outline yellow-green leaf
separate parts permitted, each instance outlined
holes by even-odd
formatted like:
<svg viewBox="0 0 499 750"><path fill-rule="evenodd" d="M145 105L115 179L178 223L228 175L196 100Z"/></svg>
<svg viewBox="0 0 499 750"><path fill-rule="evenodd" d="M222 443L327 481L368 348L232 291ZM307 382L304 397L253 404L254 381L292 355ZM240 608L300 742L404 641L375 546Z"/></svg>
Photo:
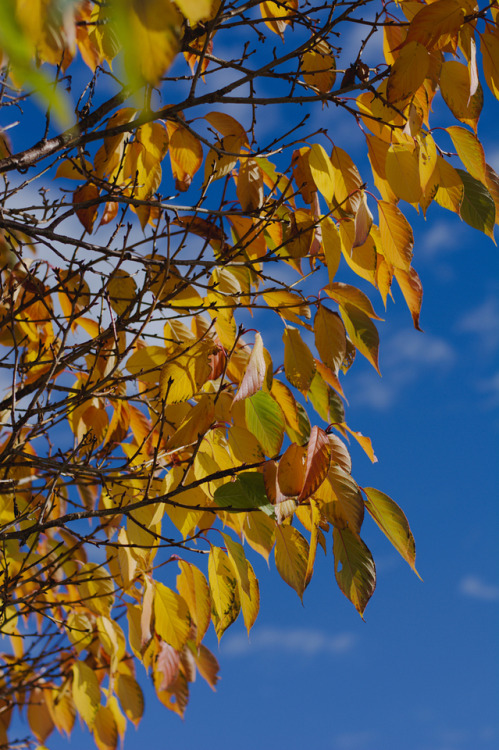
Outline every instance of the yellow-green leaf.
<svg viewBox="0 0 499 750"><path fill-rule="evenodd" d="M358 351L366 357L379 373L378 361L379 335L376 327L368 316L360 309L350 304L340 305L340 311L348 336Z"/></svg>
<svg viewBox="0 0 499 750"><path fill-rule="evenodd" d="M352 603L362 617L368 602L374 592L376 584L376 572L373 558L369 550L363 541L348 528L341 529L334 527L333 532L333 552L335 560L335 575L339 588Z"/></svg>
<svg viewBox="0 0 499 750"><path fill-rule="evenodd" d="M367 497L365 504L366 509L389 540L418 576L420 577L415 567L416 552L414 539L405 515L399 506L386 494L373 488L368 487L363 489Z"/></svg>
<svg viewBox="0 0 499 750"><path fill-rule="evenodd" d="M303 340L298 329L289 327L285 329L283 336L284 346L284 367L286 376L289 382L301 391L306 392L309 388L315 373L315 364L313 356L309 348Z"/></svg>
<svg viewBox="0 0 499 750"><path fill-rule="evenodd" d="M260 391L245 400L245 413L247 428L257 439L260 444L267 455L272 457L278 453L282 444L285 423L283 414L279 406L269 393Z"/></svg>
<svg viewBox="0 0 499 750"><path fill-rule="evenodd" d="M337 374L345 357L346 351L346 339L345 328L338 314L331 311L323 305L319 305L314 322L315 345L324 364L328 366L335 374Z"/></svg>
<svg viewBox="0 0 499 750"><path fill-rule="evenodd" d="M280 575L287 584L295 590L301 600L307 583L306 578L308 557L309 553L309 545L305 538L292 526L286 525L276 527L276 536L275 559L277 569Z"/></svg>
<svg viewBox="0 0 499 750"><path fill-rule="evenodd" d="M483 148L476 135L465 129L459 126L451 126L446 129L450 136L459 157L471 176L485 184L486 182L486 162Z"/></svg>

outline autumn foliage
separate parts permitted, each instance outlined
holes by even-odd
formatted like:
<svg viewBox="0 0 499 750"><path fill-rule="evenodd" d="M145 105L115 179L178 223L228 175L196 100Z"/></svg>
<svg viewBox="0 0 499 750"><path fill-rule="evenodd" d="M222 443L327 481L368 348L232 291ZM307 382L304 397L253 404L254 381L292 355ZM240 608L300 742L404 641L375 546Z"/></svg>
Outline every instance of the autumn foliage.
<svg viewBox="0 0 499 750"><path fill-rule="evenodd" d="M499 7L468 0L324 3L205 0L81 0L64 2L8 0L0 5L0 171L3 177L0 217L2 391L0 407L0 634L0 747L15 741L8 727L18 706L40 746L54 730L69 736L79 716L101 749L115 748L128 723L139 724L144 704L140 683L146 671L162 704L183 716L196 671L214 688L220 667L202 640L212 623L218 637L240 616L249 633L259 611L259 588L250 557L273 558L279 576L302 597L311 579L318 549L327 552L339 588L361 615L376 587L375 563L361 536L365 510L415 572L415 544L404 512L386 493L355 483L348 447L355 440L375 462L371 441L346 422L347 373L359 354L379 373L377 313L366 291L371 285L378 311L385 307L395 281L418 329L423 290L413 263L414 239L408 216L415 208L431 220L435 203L491 237L499 216L499 179L487 162L477 132L485 92L499 98ZM369 157L358 166L335 136L335 118L348 116ZM381 36L383 53L375 68L363 62L362 53ZM260 127L270 117L274 134Z"/></svg>

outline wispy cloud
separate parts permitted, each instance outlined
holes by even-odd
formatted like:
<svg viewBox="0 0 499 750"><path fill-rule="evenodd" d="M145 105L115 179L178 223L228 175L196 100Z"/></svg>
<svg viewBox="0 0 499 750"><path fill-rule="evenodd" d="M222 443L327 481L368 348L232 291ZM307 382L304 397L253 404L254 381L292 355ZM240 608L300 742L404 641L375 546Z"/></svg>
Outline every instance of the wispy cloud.
<svg viewBox="0 0 499 750"><path fill-rule="evenodd" d="M477 576L471 575L467 575L460 580L459 589L460 593L466 596L484 601L499 601L499 586L487 583Z"/></svg>
<svg viewBox="0 0 499 750"><path fill-rule="evenodd" d="M482 350L496 352L499 345L499 297L490 295L481 304L463 314L457 323L456 327L457 331L473 335L477 340Z"/></svg>
<svg viewBox="0 0 499 750"><path fill-rule="evenodd" d="M455 352L449 343L428 333L424 335L411 329L403 329L382 342L380 357L380 368L384 378L378 380L372 372L362 373L353 378L348 388L348 397L357 405L367 406L380 411L386 410L393 406L406 388L416 381L430 369L434 373L438 371L444 372L453 365L456 358Z"/></svg>
<svg viewBox="0 0 499 750"><path fill-rule="evenodd" d="M417 250L418 256L425 259L433 259L438 256L455 252L460 247L456 241L456 234L452 224L446 221L439 221L434 223L424 234L422 242L419 242Z"/></svg>
<svg viewBox="0 0 499 750"><path fill-rule="evenodd" d="M271 651L275 653L291 653L295 655L308 656L324 655L337 656L352 650L357 638L351 633L341 633L334 636L319 630L304 628L282 628L264 627L252 632L249 638L242 634L232 635L222 642L221 649L225 656L241 656L253 654L259 651Z"/></svg>

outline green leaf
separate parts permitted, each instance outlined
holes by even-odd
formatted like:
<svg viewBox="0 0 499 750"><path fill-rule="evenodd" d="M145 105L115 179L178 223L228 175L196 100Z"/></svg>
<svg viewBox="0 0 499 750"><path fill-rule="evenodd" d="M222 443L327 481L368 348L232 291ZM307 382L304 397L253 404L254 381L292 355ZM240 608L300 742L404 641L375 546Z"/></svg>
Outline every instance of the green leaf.
<svg viewBox="0 0 499 750"><path fill-rule="evenodd" d="M282 444L285 422L282 412L279 406L267 392L260 391L245 400L245 412L247 428L258 440L266 454L271 457L279 453L280 448Z"/></svg>
<svg viewBox="0 0 499 750"><path fill-rule="evenodd" d="M340 529L334 527L333 532L333 552L335 560L335 575L339 588L352 603L362 617L366 607L375 589L376 583L376 572L373 558L369 550L363 541L348 528Z"/></svg>
<svg viewBox="0 0 499 750"><path fill-rule="evenodd" d="M460 208L460 215L463 220L472 227L484 233L493 239L493 232L495 221L495 207L494 200L485 186L478 180L463 170L457 169L457 171L462 180L464 187L464 193Z"/></svg>
<svg viewBox="0 0 499 750"><path fill-rule="evenodd" d="M395 548L420 578L415 566L415 559L416 555L414 539L405 515L399 506L386 494L373 488L363 488L368 499L365 502L365 506L371 516Z"/></svg>
<svg viewBox="0 0 499 750"><path fill-rule="evenodd" d="M229 482L217 488L214 493L214 501L221 507L229 507L243 509L258 508L271 517L275 516L273 505L269 501L266 492L264 483L263 474L256 472L242 472L234 482Z"/></svg>

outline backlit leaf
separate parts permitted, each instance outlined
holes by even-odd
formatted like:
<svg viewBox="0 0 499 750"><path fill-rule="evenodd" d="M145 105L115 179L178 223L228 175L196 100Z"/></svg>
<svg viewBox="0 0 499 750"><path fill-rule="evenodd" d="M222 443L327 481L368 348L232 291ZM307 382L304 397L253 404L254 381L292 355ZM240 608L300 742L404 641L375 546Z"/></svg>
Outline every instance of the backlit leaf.
<svg viewBox="0 0 499 750"><path fill-rule="evenodd" d="M411 21L406 39L406 44L415 41L423 45L428 49L440 49L448 44L452 40L455 49L457 45L457 33L463 22L465 14L464 8L458 0L438 0L430 5L424 6L419 10Z"/></svg>
<svg viewBox="0 0 499 750"><path fill-rule="evenodd" d="M79 714L91 730L94 723L100 703L100 690L98 681L94 671L84 662L80 661L76 661L72 668L73 674L72 695L75 706Z"/></svg>
<svg viewBox="0 0 499 750"><path fill-rule="evenodd" d="M234 399L234 403L247 398L260 390L264 382L266 371L266 364L264 356L263 343L261 335L257 332L255 335L255 340L252 351L239 388Z"/></svg>
<svg viewBox="0 0 499 750"><path fill-rule="evenodd" d="M413 149L404 145L395 144L389 147L386 156L386 177L390 186L397 197L410 203L418 203L422 191L420 181L419 164L417 156Z"/></svg>
<svg viewBox="0 0 499 750"><path fill-rule="evenodd" d="M416 555L414 539L405 515L399 506L386 494L373 488L363 488L367 498L365 502L366 509L389 540L418 576L420 577L415 567L415 559Z"/></svg>
<svg viewBox="0 0 499 750"><path fill-rule="evenodd" d="M499 100L499 33L497 28L492 32L488 29L480 35L480 41L483 63L483 71L485 79L489 88L495 97Z"/></svg>
<svg viewBox="0 0 499 750"><path fill-rule="evenodd" d="M174 648L179 651L183 648L188 638L190 629L190 619L188 607L184 599L162 583L157 582L155 586L154 603L155 629L159 636Z"/></svg>
<svg viewBox="0 0 499 750"><path fill-rule="evenodd" d="M313 144L309 153L309 166L314 181L317 188L327 201L331 202L333 198L335 189L334 179L335 179L333 167L331 162L324 148L319 144Z"/></svg>
<svg viewBox="0 0 499 750"><path fill-rule="evenodd" d="M493 239L493 232L496 216L496 210L494 200L483 183L463 170L457 170L464 186L464 193L460 208L460 216L467 223L474 228L485 233Z"/></svg>
<svg viewBox="0 0 499 750"><path fill-rule="evenodd" d="M427 74L430 62L427 48L416 41L412 41L403 46L392 67L387 86L387 100L391 103L399 102L408 98L414 94L423 82Z"/></svg>
<svg viewBox="0 0 499 750"><path fill-rule="evenodd" d="M381 251L387 261L391 266L402 269L407 271L410 267L412 258L414 241L412 229L409 223L401 211L395 206L384 201L378 201L379 219L379 227L382 243Z"/></svg>
<svg viewBox="0 0 499 750"><path fill-rule="evenodd" d="M345 328L338 314L331 311L322 304L318 308L314 323L315 344L322 360L335 374L337 374L345 357L346 351L346 339Z"/></svg>
<svg viewBox="0 0 499 750"><path fill-rule="evenodd" d="M283 336L284 346L284 366L286 377L290 383L300 390L306 392L309 388L315 372L315 365L313 356L309 348L303 340L298 329L290 327L285 329Z"/></svg>
<svg viewBox="0 0 499 750"><path fill-rule="evenodd" d="M245 407L246 423L249 430L257 439L267 455L271 457L278 453L282 444L285 423L283 414L279 406L269 393L260 391L245 400Z"/></svg>
<svg viewBox="0 0 499 750"><path fill-rule="evenodd" d="M350 304L340 305L340 311L348 336L358 351L366 357L380 374L378 364L379 336L376 326L372 322L370 318L360 309Z"/></svg>
<svg viewBox="0 0 499 750"><path fill-rule="evenodd" d="M220 486L214 491L214 501L220 507L251 510L252 509L259 509L270 516L274 516L274 509L270 503L266 493L263 476L260 472L243 472L238 475L236 479Z"/></svg>
<svg viewBox="0 0 499 750"><path fill-rule="evenodd" d="M223 633L238 616L240 609L240 605L236 587L236 576L228 557L224 551L218 547L212 546L210 550L208 561L208 568L210 591L212 603L212 617L218 639L220 639Z"/></svg>
<svg viewBox="0 0 499 750"><path fill-rule="evenodd" d="M331 461L331 447L328 437L324 431L315 425L312 429L307 448L305 475L303 486L297 501L301 502L314 494L325 478L328 472Z"/></svg>
<svg viewBox="0 0 499 750"><path fill-rule="evenodd" d="M481 144L476 135L465 129L459 126L451 126L446 129L449 134L459 157L463 163L470 175L479 181L485 184L486 180L486 165L484 152Z"/></svg>
<svg viewBox="0 0 499 750"><path fill-rule="evenodd" d="M470 125L476 132L478 120L483 106L483 92L479 84L475 93L471 96L471 82L468 66L454 60L443 62L441 71L440 88L444 100L454 116L460 121Z"/></svg>
<svg viewBox="0 0 499 750"><path fill-rule="evenodd" d="M369 600L374 592L376 584L376 574L374 562L369 550L363 541L348 528L340 529L334 527L333 532L333 550L335 561L335 575L339 588L354 605L362 617Z"/></svg>
<svg viewBox="0 0 499 750"><path fill-rule="evenodd" d="M306 575L309 550L309 546L306 540L293 526L288 525L282 526L276 527L276 536L275 561L278 572L285 582L295 590L301 599L302 599L306 584Z"/></svg>
<svg viewBox="0 0 499 750"><path fill-rule="evenodd" d="M187 603L192 621L196 624L196 643L199 645L208 628L210 620L210 609L209 588L204 574L195 566L184 561L179 561L180 574L177 577L176 584L178 592Z"/></svg>

